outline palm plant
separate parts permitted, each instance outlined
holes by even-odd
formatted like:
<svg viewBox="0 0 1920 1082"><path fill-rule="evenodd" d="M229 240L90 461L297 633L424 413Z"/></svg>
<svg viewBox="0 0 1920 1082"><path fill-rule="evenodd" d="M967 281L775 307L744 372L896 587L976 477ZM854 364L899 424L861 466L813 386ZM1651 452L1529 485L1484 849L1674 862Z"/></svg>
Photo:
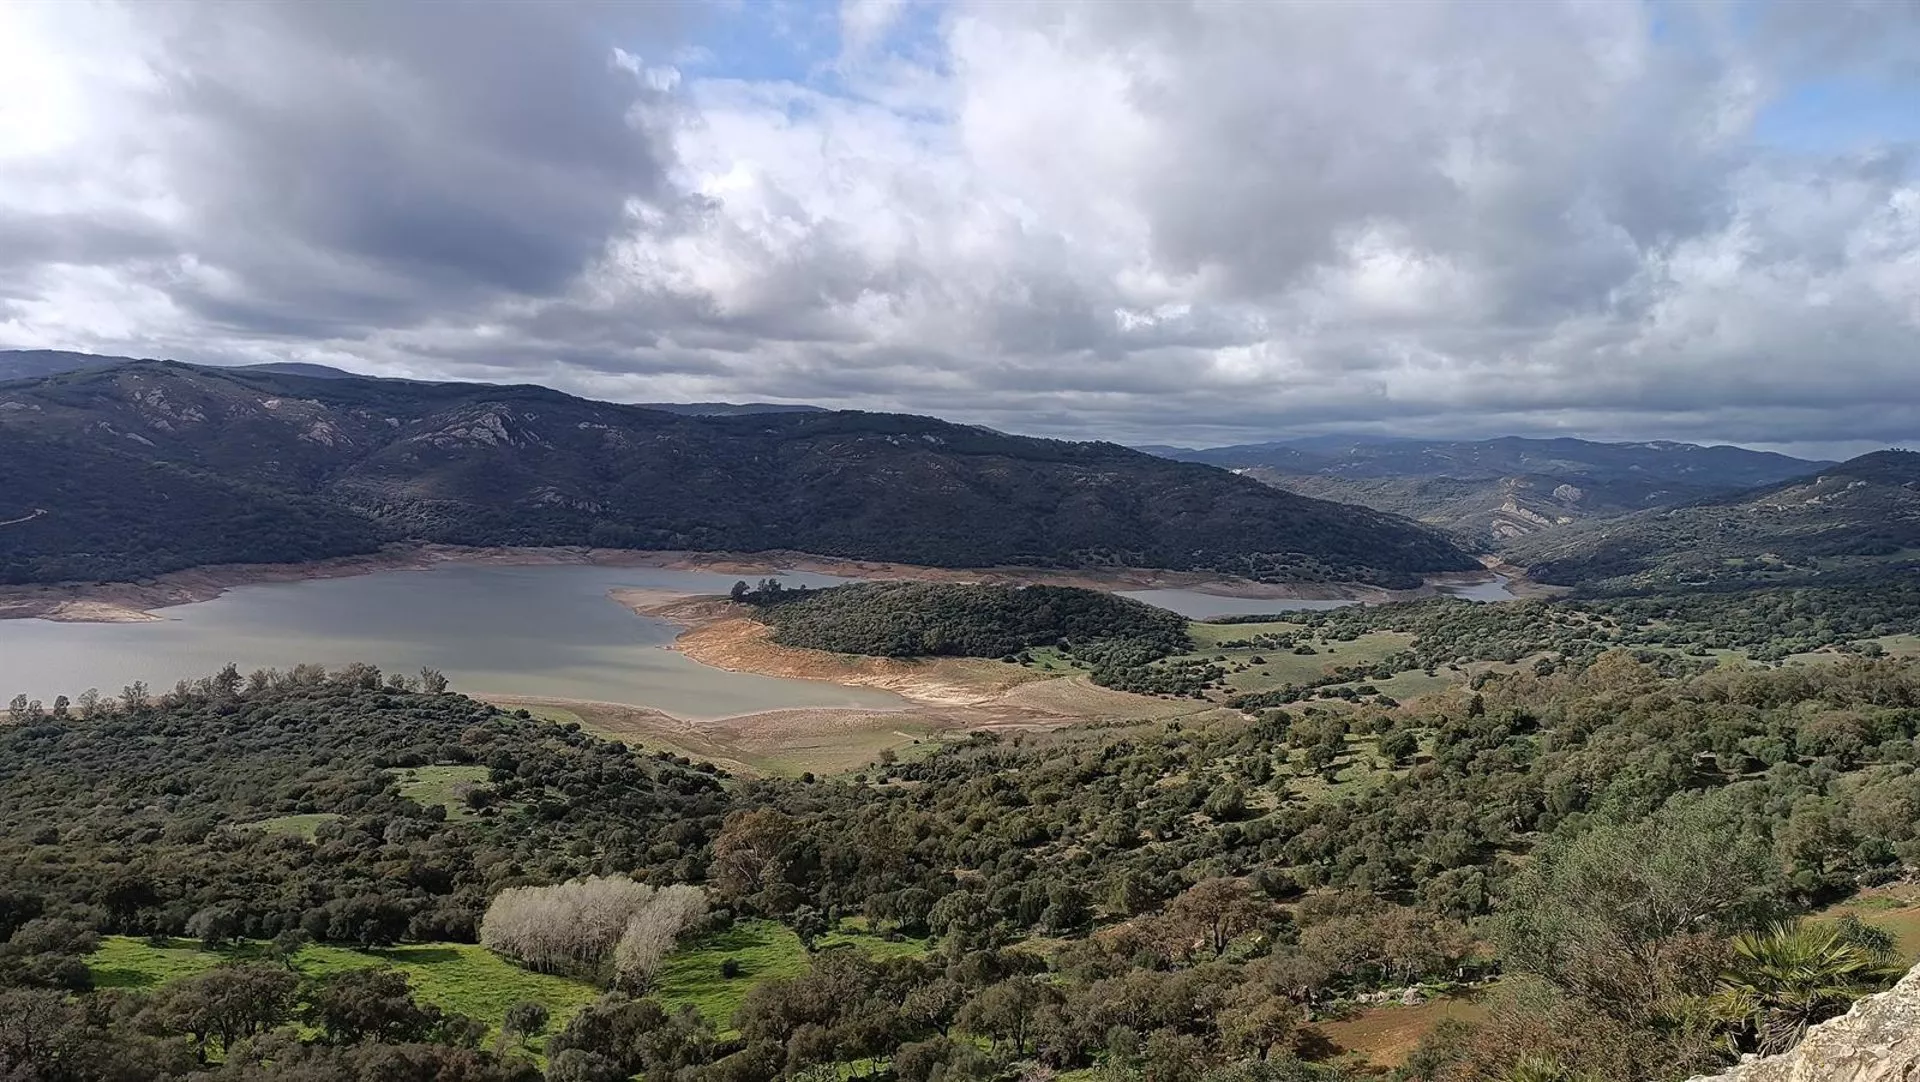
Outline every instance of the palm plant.
<svg viewBox="0 0 1920 1082"><path fill-rule="evenodd" d="M1883 984L1890 974L1882 956L1835 924L1796 921L1775 923L1759 931L1737 935L1732 942L1732 960L1718 982L1709 1004L1715 1016L1733 1029L1730 1035L1737 1051L1754 1051L1767 1056L1794 1048L1811 1025L1844 1011L1854 1000Z"/></svg>

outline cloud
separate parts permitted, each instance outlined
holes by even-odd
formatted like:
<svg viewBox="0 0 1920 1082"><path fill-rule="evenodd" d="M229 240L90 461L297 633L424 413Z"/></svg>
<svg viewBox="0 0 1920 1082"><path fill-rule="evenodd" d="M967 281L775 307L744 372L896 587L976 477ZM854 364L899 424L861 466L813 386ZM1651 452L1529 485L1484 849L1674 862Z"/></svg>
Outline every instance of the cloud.
<svg viewBox="0 0 1920 1082"><path fill-rule="evenodd" d="M772 10L516 4L46 6L0 9L0 100L28 93L52 107L0 115L0 343L232 359L288 356L404 375L530 380L617 399L781 399L928 412L1020 431L1153 442L1223 442L1332 429L1468 435L1508 431L1807 444L1920 436L1920 186L1911 131L1879 119L1916 90L1920 20L1909 6L1861 3L1807 26L1798 6L1391 3L932 5L847 0L823 49L820 21ZM1835 86L1847 86L1845 126L1870 130L1844 147L1802 130Z"/></svg>

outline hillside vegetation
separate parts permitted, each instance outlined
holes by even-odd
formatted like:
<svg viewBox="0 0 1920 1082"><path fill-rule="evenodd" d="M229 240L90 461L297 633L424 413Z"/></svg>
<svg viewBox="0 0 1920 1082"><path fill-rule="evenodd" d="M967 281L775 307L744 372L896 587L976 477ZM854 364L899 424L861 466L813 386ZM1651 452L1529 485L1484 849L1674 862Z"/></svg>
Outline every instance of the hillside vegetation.
<svg viewBox="0 0 1920 1082"><path fill-rule="evenodd" d="M945 566L1132 566L1202 570L1267 579L1347 580L1411 586L1422 572L1473 568L1472 560L1434 530L1379 512L1298 497L1210 467L1168 461L1113 445L1029 439L925 418L844 412L695 416L589 401L541 388L330 378L140 362L0 386L0 460L6 463L0 522L44 509L37 519L0 528L0 582L132 577L215 560L282 561L365 551L371 540L413 539L472 545L584 545L661 550L794 551ZM146 477L166 478L168 520L202 514L208 523L175 531L142 521L162 498L140 492Z"/></svg>
<svg viewBox="0 0 1920 1082"><path fill-rule="evenodd" d="M1582 586L1601 592L1741 587L1758 584L1888 581L1920 566L1920 453L1884 450L1784 483L1744 492L1732 497L1596 523L1514 544L1507 553L1539 581Z"/></svg>
<svg viewBox="0 0 1920 1082"><path fill-rule="evenodd" d="M965 656L1031 662L1030 649L1043 646L1089 670L1096 684L1130 691L1191 692L1198 686L1195 667L1150 668L1152 663L1190 648L1186 620L1175 613L1103 591L1066 587L896 583L858 584L822 590L784 590L771 579L752 592L736 588L736 599L752 604L758 617L773 627L777 643L835 652L885 657Z"/></svg>
<svg viewBox="0 0 1920 1082"><path fill-rule="evenodd" d="M742 782L493 708L365 668L190 682L164 695L25 706L0 742L0 1062L21 1078L506 1079L570 1081L644 1075L714 1082L883 1071L904 1082L1074 1071L1213 1080L1353 1078L1321 1026L1375 996L1479 988L1484 1009L1428 1034L1402 1068L1408 1082L1583 1076L1610 1082L1676 1079L1774 1041L1785 1008L1718 990L1771 992L1754 952L1803 948L1844 968L1789 1017L1817 1022L1884 979L1887 937L1864 923L1772 924L1920 868L1914 740L1920 732L1920 664L1859 658L1770 669L1603 648L1497 674L1405 707L1221 711L1169 721L1010 738L983 735L843 780ZM476 917L513 891L588 875L697 886L712 912L643 982L606 992L604 972L454 985L507 964L474 948ZM1526 632L1497 605L1412 606L1412 649L1472 656ZM456 820L416 767L478 765ZM305 833L249 827L283 816L320 816ZM180 951L184 935L226 954L224 966ZM604 934L587 913L552 934ZM393 943L395 971L365 967Z"/></svg>
<svg viewBox="0 0 1920 1082"><path fill-rule="evenodd" d="M784 644L847 653L889 657L942 656L1003 657L1034 646L1102 642L1117 639L1137 640L1166 654L1187 647L1186 620L1169 611L1103 591L1068 587L883 583L857 584L820 590L782 589L771 581L739 597L756 607L756 615L775 628L775 640Z"/></svg>
<svg viewBox="0 0 1920 1082"><path fill-rule="evenodd" d="M1820 464L1767 452L1669 442L1623 443L1508 437L1478 441L1372 440L1325 437L1281 443L1253 444L1197 451L1162 449L1170 457L1228 467L1290 492L1393 512L1449 530L1483 548L1591 519L1712 498L1802 475Z"/></svg>

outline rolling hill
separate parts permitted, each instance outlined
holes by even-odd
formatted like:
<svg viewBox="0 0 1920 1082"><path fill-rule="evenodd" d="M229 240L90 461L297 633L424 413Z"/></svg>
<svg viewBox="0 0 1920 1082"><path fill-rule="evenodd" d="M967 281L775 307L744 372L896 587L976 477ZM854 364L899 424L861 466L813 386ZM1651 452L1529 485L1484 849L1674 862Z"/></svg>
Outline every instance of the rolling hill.
<svg viewBox="0 0 1920 1082"><path fill-rule="evenodd" d="M1510 546L1507 554L1540 581L1581 586L1604 592L1782 583L1837 582L1920 569L1920 453L1892 450L1867 455L1785 482L1748 490L1733 496L1589 523L1559 533L1538 535Z"/></svg>
<svg viewBox="0 0 1920 1082"><path fill-rule="evenodd" d="M1158 447L1157 454L1227 467L1297 494L1373 507L1445 528L1480 546L1495 546L1512 539L1590 519L1709 499L1803 474L1823 464L1729 446L1706 447L1676 442L1606 443L1574 439L1501 438L1477 441L1360 440L1344 437L1318 437L1307 440L1245 445L1194 451Z"/></svg>
<svg viewBox="0 0 1920 1082"><path fill-rule="evenodd" d="M739 551L785 550L936 565L1139 566L1213 571L1271 579L1345 580L1409 586L1424 572L1475 568L1478 564L1439 533L1391 515L1292 495L1205 465L1167 461L1113 445L1032 439L918 417L837 411L700 417L585 400L545 388L333 378L144 361L0 385L0 570L4 582L129 578L211 561L283 561L359 552L391 539L479 545L557 545Z"/></svg>

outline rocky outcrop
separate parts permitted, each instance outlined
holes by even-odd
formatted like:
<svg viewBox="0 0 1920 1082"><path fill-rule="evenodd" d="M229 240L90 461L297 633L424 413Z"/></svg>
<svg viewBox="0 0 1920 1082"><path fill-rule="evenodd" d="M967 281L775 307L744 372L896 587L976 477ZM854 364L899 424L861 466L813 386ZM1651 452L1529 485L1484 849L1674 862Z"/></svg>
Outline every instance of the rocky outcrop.
<svg viewBox="0 0 1920 1082"><path fill-rule="evenodd" d="M1891 990L1862 999L1846 1015L1815 1026L1795 1049L1777 1056L1751 1059L1718 1075L1698 1077L1690 1082L1920 1082L1920 968L1913 970Z"/></svg>

